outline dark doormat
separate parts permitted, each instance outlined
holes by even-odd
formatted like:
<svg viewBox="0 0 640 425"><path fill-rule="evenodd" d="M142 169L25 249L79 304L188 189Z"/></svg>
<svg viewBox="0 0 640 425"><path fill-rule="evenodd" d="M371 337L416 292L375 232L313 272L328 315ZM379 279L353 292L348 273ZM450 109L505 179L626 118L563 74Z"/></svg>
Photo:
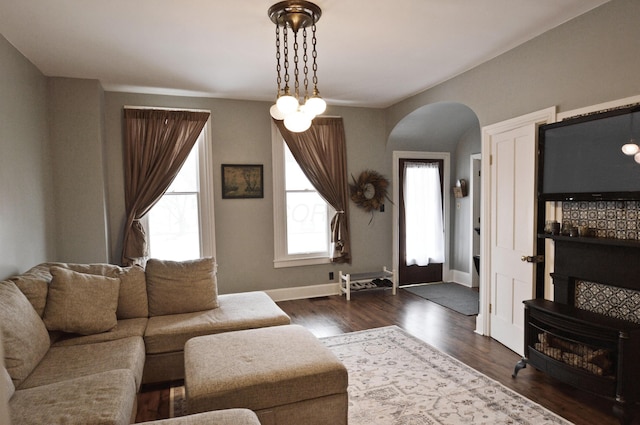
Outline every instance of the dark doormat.
<svg viewBox="0 0 640 425"><path fill-rule="evenodd" d="M479 314L479 294L476 290L454 283L446 282L448 283L429 284L402 288L421 297L451 309L455 311L468 316Z"/></svg>

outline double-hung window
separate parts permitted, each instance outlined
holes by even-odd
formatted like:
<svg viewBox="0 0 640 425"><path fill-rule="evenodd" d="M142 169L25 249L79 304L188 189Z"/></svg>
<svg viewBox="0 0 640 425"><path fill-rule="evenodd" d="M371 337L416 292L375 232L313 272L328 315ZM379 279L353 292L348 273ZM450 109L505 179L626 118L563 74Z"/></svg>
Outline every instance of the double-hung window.
<svg viewBox="0 0 640 425"><path fill-rule="evenodd" d="M207 123L189 155L170 187L144 218L143 222L147 235L150 257L167 260L180 261L211 256L215 256L215 242L213 206L212 162L210 144L209 123Z"/></svg>
<svg viewBox="0 0 640 425"><path fill-rule="evenodd" d="M285 267L329 263L331 255L330 230L330 221L334 211L311 184L295 160L278 130L273 125L273 174L274 196L274 226L275 256L274 263L275 267Z"/></svg>

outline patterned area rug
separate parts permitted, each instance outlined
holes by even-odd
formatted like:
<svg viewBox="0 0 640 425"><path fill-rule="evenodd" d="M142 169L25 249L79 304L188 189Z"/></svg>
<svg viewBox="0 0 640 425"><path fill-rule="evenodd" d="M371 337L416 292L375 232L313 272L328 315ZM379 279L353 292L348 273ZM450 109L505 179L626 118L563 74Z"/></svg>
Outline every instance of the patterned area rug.
<svg viewBox="0 0 640 425"><path fill-rule="evenodd" d="M381 328L324 338L322 340L345 364L349 372L349 425L398 425L519 424L544 425L559 424L566 425L570 423L539 405L505 387L501 384L432 347L395 326ZM180 415L183 404L176 396L175 403L175 414Z"/></svg>

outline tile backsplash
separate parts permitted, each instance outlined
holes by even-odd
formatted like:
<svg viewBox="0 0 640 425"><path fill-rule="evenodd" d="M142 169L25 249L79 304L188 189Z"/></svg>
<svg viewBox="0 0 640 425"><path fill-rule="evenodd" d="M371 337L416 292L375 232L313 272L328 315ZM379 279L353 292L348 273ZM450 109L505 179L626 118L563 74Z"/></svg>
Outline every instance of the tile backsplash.
<svg viewBox="0 0 640 425"><path fill-rule="evenodd" d="M568 201L562 203L562 222L565 223L569 222L572 226L587 226L593 230L596 237L607 238L640 240L640 201Z"/></svg>

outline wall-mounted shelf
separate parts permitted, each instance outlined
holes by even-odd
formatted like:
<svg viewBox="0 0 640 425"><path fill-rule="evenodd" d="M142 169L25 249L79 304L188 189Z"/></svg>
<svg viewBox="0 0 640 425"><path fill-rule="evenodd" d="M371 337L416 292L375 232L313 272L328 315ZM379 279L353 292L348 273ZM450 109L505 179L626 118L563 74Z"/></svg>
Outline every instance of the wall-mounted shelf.
<svg viewBox="0 0 640 425"><path fill-rule="evenodd" d="M603 238L591 237L577 237L557 235L547 234L538 234L538 238L544 238L559 241L563 241L580 243L611 246L632 247L640 247L640 240L624 239Z"/></svg>

